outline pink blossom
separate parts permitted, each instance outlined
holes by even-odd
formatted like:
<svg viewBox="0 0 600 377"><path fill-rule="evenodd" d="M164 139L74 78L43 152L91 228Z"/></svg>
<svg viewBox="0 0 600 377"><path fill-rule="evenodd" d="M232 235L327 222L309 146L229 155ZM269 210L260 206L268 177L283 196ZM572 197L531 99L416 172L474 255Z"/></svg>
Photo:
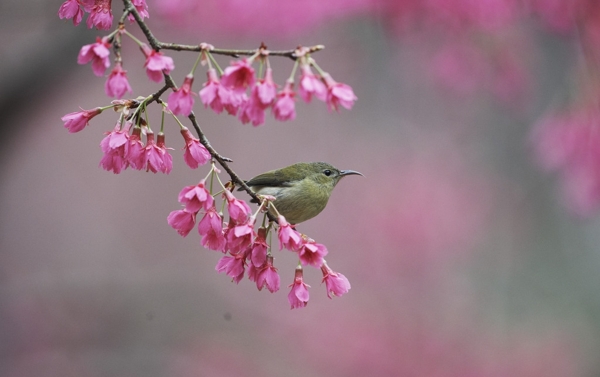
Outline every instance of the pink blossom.
<svg viewBox="0 0 600 377"><path fill-rule="evenodd" d="M322 282L326 282L327 295L331 300L332 296L341 296L346 293L350 290L351 286L347 278L343 274L336 272L332 271L328 266L324 260L321 268L323 275Z"/></svg>
<svg viewBox="0 0 600 377"><path fill-rule="evenodd" d="M197 95L191 92L191 86L193 82L193 76L188 75L185 78L183 83L180 88L174 91L169 95L168 100L168 108L174 113L172 114L188 116L192 111L194 100L193 95Z"/></svg>
<svg viewBox="0 0 600 377"><path fill-rule="evenodd" d="M200 221L198 225L198 233L202 236L201 243L207 249L225 252L226 240L223 233L222 220L214 207L209 209Z"/></svg>
<svg viewBox="0 0 600 377"><path fill-rule="evenodd" d="M294 120L296 116L294 98L295 94L293 90L293 81L288 80L285 86L282 91L278 93L276 101L273 106L273 113L276 119L281 121Z"/></svg>
<svg viewBox="0 0 600 377"><path fill-rule="evenodd" d="M256 238L251 246L251 259L252 263L255 267L259 267L263 265L266 261L267 253L268 246L266 242L266 229L263 227L259 228L258 233Z"/></svg>
<svg viewBox="0 0 600 377"><path fill-rule="evenodd" d="M354 103L357 99L351 87L345 84L334 81L328 73L324 73L322 77L327 87L327 94L326 101L330 112L332 109L338 111L338 106L340 105L349 110L351 109Z"/></svg>
<svg viewBox="0 0 600 377"><path fill-rule="evenodd" d="M249 206L245 201L235 198L231 192L225 189L224 195L228 203L228 212L231 219L237 224L241 224L246 223L251 214L251 210Z"/></svg>
<svg viewBox="0 0 600 377"><path fill-rule="evenodd" d="M134 127L129 139L125 153L125 157L131 166L136 170L140 170L146 167L147 161L147 156L146 152L145 147L142 142L140 137L141 133L141 127Z"/></svg>
<svg viewBox="0 0 600 377"><path fill-rule="evenodd" d="M165 56L160 52L154 50L147 46L148 45L143 44L141 48L146 57L146 61L144 65L147 75L152 81L159 82L163 79L163 72L166 74L170 73L174 68L173 58Z"/></svg>
<svg viewBox="0 0 600 377"><path fill-rule="evenodd" d="M254 226L255 218L251 217L249 222L241 225L237 225L233 228L228 231L226 236L227 242L227 249L232 253L238 253L246 249L250 246L252 239L254 236Z"/></svg>
<svg viewBox="0 0 600 377"><path fill-rule="evenodd" d="M105 84L105 90L106 94L110 97L115 97L121 99L126 92L132 93L132 89L129 83L126 75L127 71L123 70L121 62L117 62L114 67L109 76Z"/></svg>
<svg viewBox="0 0 600 377"><path fill-rule="evenodd" d="M308 103L311 101L313 95L322 101L325 101L327 97L327 89L320 78L313 74L311 70L310 65L306 64L301 64L301 73L299 89L299 93L303 100Z"/></svg>
<svg viewBox="0 0 600 377"><path fill-rule="evenodd" d="M189 167L193 169L197 168L199 165L203 165L210 161L212 157L207 149L200 143L199 139L193 137L191 133L188 128L181 128L181 133L184 138L185 142L184 153L184 160Z"/></svg>
<svg viewBox="0 0 600 377"><path fill-rule="evenodd" d="M252 88L251 96L256 106L260 106L264 109L270 106L273 102L276 96L277 92L277 85L274 83L272 75L272 69L267 67L264 79L258 80Z"/></svg>
<svg viewBox="0 0 600 377"><path fill-rule="evenodd" d="M85 45L82 47L79 53L77 62L80 64L86 64L92 60L92 70L96 76L102 76L110 65L110 59L109 61L110 52L109 50L110 44L107 39L98 37L96 43Z"/></svg>
<svg viewBox="0 0 600 377"><path fill-rule="evenodd" d="M298 251L302 245L302 238L300 234L294 229L291 226L281 214L278 218L278 222L279 226L278 235L280 246L280 250L284 248L293 251Z"/></svg>
<svg viewBox="0 0 600 377"><path fill-rule="evenodd" d="M303 243L299 251L300 262L304 265L311 265L315 267L320 267L323 263L323 258L327 255L328 251L324 245L317 243L313 239L309 239Z"/></svg>
<svg viewBox="0 0 600 377"><path fill-rule="evenodd" d="M280 284L280 278L276 268L273 265L273 256L268 256L263 266L258 269L255 280L257 287L259 291L266 286L269 291L273 293L279 290Z"/></svg>
<svg viewBox="0 0 600 377"><path fill-rule="evenodd" d="M147 139L145 148L147 165L146 171L151 171L156 174L159 171L166 174L170 173L172 166L172 158L168 152L164 144L164 134L159 133L157 142L154 141L154 133L151 131L147 131Z"/></svg>
<svg viewBox="0 0 600 377"><path fill-rule="evenodd" d="M67 128L70 133L75 133L80 131L84 129L89 124L89 120L102 112L101 108L97 108L90 110L84 110L67 114L60 119L64 122L64 127Z"/></svg>
<svg viewBox="0 0 600 377"><path fill-rule="evenodd" d="M145 18L149 18L148 7L146 3L146 0L132 0L132 4L136 9L139 14L141 19L144 20ZM128 14L128 19L130 22L134 22L135 20L134 16L132 14Z"/></svg>
<svg viewBox="0 0 600 377"><path fill-rule="evenodd" d="M196 185L192 185L184 187L180 192L178 196L178 201L186 206L184 208L190 212L198 212L201 208L208 210L213 207L214 201L212 196L205 186L205 181L203 180Z"/></svg>
<svg viewBox="0 0 600 377"><path fill-rule="evenodd" d="M292 288L288 296L288 300L290 304L292 309L305 307L307 304L309 299L309 295L308 288L311 287L303 282L303 272L302 268L296 268L295 273L294 283L288 286Z"/></svg>
<svg viewBox="0 0 600 377"><path fill-rule="evenodd" d="M253 98L249 98L251 99L247 101L240 107L239 117L240 121L244 124L251 122L254 126L258 126L264 124L265 118L265 111L258 101Z"/></svg>
<svg viewBox="0 0 600 377"><path fill-rule="evenodd" d="M117 123L113 131L105 133L107 136L101 141L100 146L104 154L100 162L100 166L107 171L112 171L117 174L126 169L128 165L129 165L125 156L125 152L129 138L128 130L129 132L130 123L128 122L122 128L120 123Z"/></svg>
<svg viewBox="0 0 600 377"><path fill-rule="evenodd" d="M58 15L60 19L73 19L73 23L76 27L81 21L84 13L77 0L67 0L59 7Z"/></svg>
<svg viewBox="0 0 600 377"><path fill-rule="evenodd" d="M86 22L89 29L95 26L97 29L104 30L108 30L112 27L113 17L111 9L111 4L112 0L95 0L89 16Z"/></svg>
<svg viewBox="0 0 600 377"><path fill-rule="evenodd" d="M237 253L223 256L218 262L215 268L219 273L223 272L232 277L234 282L238 283L243 277L245 269L245 256L243 252L239 252Z"/></svg>
<svg viewBox="0 0 600 377"><path fill-rule="evenodd" d="M168 216L167 220L169 225L175 229L180 235L184 237L188 235L192 228L194 227L196 218L196 213L190 213L184 209L182 210L176 210L171 212Z"/></svg>
<svg viewBox="0 0 600 377"><path fill-rule="evenodd" d="M231 62L231 65L225 69L221 78L221 84L236 91L245 91L247 87L252 86L255 80L254 74L254 70L251 65L252 61L245 58Z"/></svg>
<svg viewBox="0 0 600 377"><path fill-rule="evenodd" d="M210 68L207 73L208 79L204 84L202 89L199 91L200 98L205 107L209 107L218 114L222 112L225 106L232 103L232 95L231 90L221 85L217 74L215 68Z"/></svg>

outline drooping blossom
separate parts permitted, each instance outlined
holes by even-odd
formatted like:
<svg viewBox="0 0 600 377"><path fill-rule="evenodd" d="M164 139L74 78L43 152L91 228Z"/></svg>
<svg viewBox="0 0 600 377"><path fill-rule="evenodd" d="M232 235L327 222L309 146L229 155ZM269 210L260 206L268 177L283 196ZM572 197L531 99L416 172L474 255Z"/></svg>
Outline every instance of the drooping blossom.
<svg viewBox="0 0 600 377"><path fill-rule="evenodd" d="M254 226L255 218L251 217L247 224L237 225L233 228L228 231L226 236L227 242L227 249L232 253L238 253L242 251L247 249L250 245L255 235Z"/></svg>
<svg viewBox="0 0 600 377"><path fill-rule="evenodd" d="M251 249L251 254L250 258L252 263L255 267L259 267L263 265L266 261L267 253L268 246L266 242L266 230L263 226L258 231L257 236L252 244Z"/></svg>
<svg viewBox="0 0 600 377"><path fill-rule="evenodd" d="M105 84L105 90L106 94L110 97L114 97L120 99L124 96L126 92L132 93L132 89L129 83L126 75L127 71L122 69L122 64L118 61L109 75L109 76Z"/></svg>
<svg viewBox="0 0 600 377"><path fill-rule="evenodd" d="M83 110L76 112L71 113L64 115L61 119L64 123L64 127L67 128L70 133L75 133L80 131L84 129L89 124L89 120L102 112L103 111L99 108L88 110Z"/></svg>
<svg viewBox="0 0 600 377"><path fill-rule="evenodd" d="M129 138L129 141L127 145L126 152L125 156L130 165L136 170L140 170L146 167L147 161L147 156L144 144L142 143L140 135L141 135L141 127L134 127L132 133Z"/></svg>
<svg viewBox="0 0 600 377"><path fill-rule="evenodd" d="M341 296L346 293L350 290L351 286L347 278L342 274L334 271L330 269L324 260L321 268L323 275L322 282L325 282L327 291L327 295L330 299L334 296Z"/></svg>
<svg viewBox="0 0 600 377"><path fill-rule="evenodd" d="M233 96L232 91L221 84L216 71L214 68L210 68L207 72L208 80L204 83L203 88L199 91L200 98L205 107L210 107L215 113L220 114L224 108L229 107L228 111L230 114L233 109L234 106L236 112L239 105L235 106L233 104L240 96Z"/></svg>
<svg viewBox="0 0 600 377"><path fill-rule="evenodd" d="M77 60L78 64L86 64L92 61L92 70L96 76L103 76L106 70L110 65L110 59L109 61L110 51L109 49L110 45L107 38L103 38L97 37L96 43L84 45L79 52Z"/></svg>
<svg viewBox="0 0 600 377"><path fill-rule="evenodd" d="M181 115L188 116L191 112L193 108L194 100L193 96L197 94L191 92L191 86L193 82L193 76L189 75L185 77L183 84L182 83L181 87L171 93L168 98L168 107L171 112L176 115Z"/></svg>
<svg viewBox="0 0 600 377"><path fill-rule="evenodd" d="M274 115L276 119L281 121L294 120L296 116L295 107L295 99L294 101L295 94L293 90L293 86L294 84L292 80L288 80L285 85L281 92L278 93L277 98L273 106L272 110Z"/></svg>
<svg viewBox="0 0 600 377"><path fill-rule="evenodd" d="M339 105L349 110L351 109L354 103L357 99L351 87L345 84L334 81L332 77L327 73L323 73L322 77L327 87L327 95L326 100L329 111L334 110L339 111Z"/></svg>
<svg viewBox="0 0 600 377"><path fill-rule="evenodd" d="M184 237L188 235L193 228L195 224L196 217L196 213L191 213L184 209L182 210L177 210L173 211L169 214L167 218L168 224L176 230L180 235Z"/></svg>
<svg viewBox="0 0 600 377"><path fill-rule="evenodd" d="M273 256L267 256L265 263L258 269L255 280L257 287L259 291L266 286L269 291L273 293L279 290L280 284L280 278L276 268L273 265Z"/></svg>
<svg viewBox="0 0 600 377"><path fill-rule="evenodd" d="M210 161L211 157L212 158L208 150L200 143L199 139L195 138L188 129L184 127L181 129L181 133L184 138L185 142L184 151L184 160L189 167L193 169L197 168L199 165L203 165Z"/></svg>
<svg viewBox="0 0 600 377"><path fill-rule="evenodd" d="M293 251L298 251L302 245L302 238L300 234L294 229L291 226L286 220L285 217L280 215L278 218L279 229L278 230L278 237L280 245L280 250L284 248Z"/></svg>
<svg viewBox="0 0 600 377"><path fill-rule="evenodd" d="M131 124L129 121L122 128L120 122L118 122L112 132L106 132L107 136L101 141L100 146L104 154L99 165L104 169L108 171L113 171L114 174L119 174L121 171L126 169L129 165L125 156L125 153L129 137L128 131Z"/></svg>
<svg viewBox="0 0 600 377"><path fill-rule="evenodd" d="M328 251L325 245L320 244L311 239L303 240L304 241L298 252L300 260L303 265L311 265L318 268L323 264L323 258L327 255Z"/></svg>
<svg viewBox="0 0 600 377"><path fill-rule="evenodd" d="M245 271L245 252L238 252L223 256L218 262L214 269L220 273L224 272L227 275L231 277L237 284L242 279Z"/></svg>
<svg viewBox="0 0 600 377"><path fill-rule="evenodd" d="M240 106L239 117L240 121L244 124L250 123L251 122L253 126L258 126L264 124L265 118L265 111L261 104L254 98L250 98L250 99L246 101Z"/></svg>
<svg viewBox="0 0 600 377"><path fill-rule="evenodd" d="M58 15L60 19L73 19L73 23L76 27L82 20L83 14L83 10L77 0L67 0L59 7Z"/></svg>
<svg viewBox="0 0 600 377"><path fill-rule="evenodd" d="M174 68L174 63L172 58L164 55L160 52L154 50L145 44L142 44L141 48L146 58L144 66L146 69L147 76L154 82L160 82L163 78L163 72L167 74L171 72Z"/></svg>
<svg viewBox="0 0 600 377"><path fill-rule="evenodd" d="M148 7L146 3L146 0L131 0L132 4L136 9L142 20L146 19L144 18L149 18ZM128 16L128 20L133 23L135 20L134 16L130 13Z"/></svg>
<svg viewBox="0 0 600 377"><path fill-rule="evenodd" d="M229 215L232 220L237 224L242 224L246 223L250 216L251 210L249 206L245 201L237 199L229 190L225 190L224 195L227 201L227 206Z"/></svg>
<svg viewBox="0 0 600 377"><path fill-rule="evenodd" d="M192 185L184 187L180 192L178 196L178 201L186 206L184 208L190 212L197 212L201 209L208 210L213 207L214 201L212 196L205 186L205 181L203 180L196 185Z"/></svg>
<svg viewBox="0 0 600 377"><path fill-rule="evenodd" d="M273 80L273 73L271 68L267 68L265 74L264 78L255 82L254 86L252 87L251 96L256 106L260 106L264 109L269 107L273 102L276 96L277 92L277 86Z"/></svg>
<svg viewBox="0 0 600 377"><path fill-rule="evenodd" d="M311 100L313 95L322 101L326 101L327 95L327 89L321 78L316 76L312 71L309 64L301 64L301 75L299 83L299 93L301 97L305 102L309 103Z"/></svg>
<svg viewBox="0 0 600 377"><path fill-rule="evenodd" d="M198 233L202 236L201 243L206 249L225 252L226 240L223 233L222 223L222 219L216 211L217 210L213 207L208 209L203 217L198 224Z"/></svg>
<svg viewBox="0 0 600 377"><path fill-rule="evenodd" d="M94 0L94 4L90 11L90 14L86 22L89 29L95 26L98 30L108 30L112 27L113 17L111 9L111 4L112 0Z"/></svg>
<svg viewBox="0 0 600 377"><path fill-rule="evenodd" d="M146 170L155 173L159 171L166 174L170 173L172 166L172 158L168 152L164 144L164 134L159 133L157 141L154 140L154 133L151 131L147 131L147 139L145 149L147 163Z"/></svg>
<svg viewBox="0 0 600 377"><path fill-rule="evenodd" d="M308 289L310 286L303 282L303 271L301 267L297 267L295 271L295 275L294 282L288 286L292 288L288 295L288 300L290 304L292 309L305 307L307 305L309 298L309 294Z"/></svg>
<svg viewBox="0 0 600 377"><path fill-rule="evenodd" d="M221 84L226 87L233 89L235 91L245 91L249 87L253 85L255 80L254 74L254 70L251 65L252 61L248 59L245 58L233 61L230 66L225 69L221 78Z"/></svg>

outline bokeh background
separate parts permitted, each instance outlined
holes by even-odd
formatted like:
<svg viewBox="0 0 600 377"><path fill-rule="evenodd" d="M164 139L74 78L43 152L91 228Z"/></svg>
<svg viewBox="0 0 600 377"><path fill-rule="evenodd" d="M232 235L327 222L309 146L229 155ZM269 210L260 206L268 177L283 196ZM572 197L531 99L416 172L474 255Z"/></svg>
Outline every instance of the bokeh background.
<svg viewBox="0 0 600 377"><path fill-rule="evenodd" d="M60 1L23 0L0 3L0 98L2 139L0 177L0 376L600 376L600 259L596 169L571 169L574 163L548 164L548 160L565 150L595 149L592 136L570 141L569 113L582 110L588 117L578 125L593 133L596 126L600 7L588 0L400 0L262 1L210 0L149 1L150 27L161 41L195 44L205 41L222 48L254 48L264 41L273 50L303 45L324 44L327 48L313 57L337 80L351 85L359 99L351 111L328 112L325 104L297 102L297 120L279 123L270 116L262 127L243 126L236 118L203 109L198 100L194 110L214 148L234 160L233 167L243 178L300 161L327 161L340 168L359 170L366 178L348 177L338 185L325 212L298 228L329 248L329 265L349 278L353 289L341 298L328 299L318 270L305 269L311 295L308 307L291 311L286 297L296 261L289 251L275 252L282 288L273 295L245 279L237 285L213 269L221 254L201 248L196 231L182 239L166 222L167 213L178 208L177 195L183 186L197 183L208 171L206 166L192 171L183 163L176 123L167 122L167 145L174 148L174 171L168 176L128 170L116 176L99 168L101 138L112 128L117 117L106 111L81 133L69 134L59 120L65 113L110 103L103 90L104 80L76 62L78 50L103 33L57 19ZM135 96L149 94L158 88L145 77L142 53L126 39L123 58ZM195 54L167 52L175 61L174 78L180 83L195 61ZM281 86L293 67L289 59L270 59ZM558 112L567 118L549 138L544 120ZM194 88L198 91L204 75L200 66ZM114 0L113 11L117 19L123 6Z"/></svg>

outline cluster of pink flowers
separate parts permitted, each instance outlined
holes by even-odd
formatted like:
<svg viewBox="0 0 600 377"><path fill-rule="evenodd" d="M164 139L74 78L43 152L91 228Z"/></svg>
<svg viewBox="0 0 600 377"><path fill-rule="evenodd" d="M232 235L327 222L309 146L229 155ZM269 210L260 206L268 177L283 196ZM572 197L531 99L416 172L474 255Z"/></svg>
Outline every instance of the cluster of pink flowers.
<svg viewBox="0 0 600 377"><path fill-rule="evenodd" d="M259 291L266 287L272 293L280 289L280 279L277 268L273 264L274 259L267 243L267 236L274 224L266 228L262 226L255 232L256 214L252 214L250 208L246 202L238 199L225 187L222 196L227 205L229 221L224 223L223 215L218 213L213 196L206 186L206 179L197 184L184 187L177 198L184 208L170 212L167 222L182 236L187 236L196 224L197 217L202 212L202 217L198 222L197 230L200 235L202 247L212 250L219 251L225 254L218 262L215 269L231 277L234 282L239 283L247 272L249 280L255 283ZM304 283L302 266L310 265L321 269L329 298L342 295L350 290L350 284L345 276L330 269L324 259L328 252L327 248L295 230L283 216L279 216L277 226L280 247L297 253L300 263L296 269L288 300L292 308L305 307L309 300L308 285ZM214 170L209 174L215 174Z"/></svg>
<svg viewBox="0 0 600 377"><path fill-rule="evenodd" d="M600 129L598 125L600 121L600 115L595 108L585 108L568 112L554 113L541 120L534 129L532 137L537 158L542 168L548 171L555 171L559 173L567 205L576 215L586 217L596 213L600 206Z"/></svg>

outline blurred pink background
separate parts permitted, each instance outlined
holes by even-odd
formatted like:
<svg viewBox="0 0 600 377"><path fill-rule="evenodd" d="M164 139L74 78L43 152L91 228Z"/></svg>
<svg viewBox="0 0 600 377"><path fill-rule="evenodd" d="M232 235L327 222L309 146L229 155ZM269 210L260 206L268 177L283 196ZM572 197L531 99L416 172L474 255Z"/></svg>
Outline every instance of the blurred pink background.
<svg viewBox="0 0 600 377"><path fill-rule="evenodd" d="M173 147L174 169L169 176L128 170L116 176L99 168L100 141L117 119L107 111L80 133L68 134L59 119L68 112L109 104L103 89L105 78L94 77L90 67L76 64L78 49L103 33L57 19L58 1L23 0L0 4L2 147L0 170L0 376L594 376L600 374L600 280L600 257L597 213L574 217L562 198L558 179L540 170L533 156L530 133L537 120L572 97L581 62L581 40L562 1L472 1L259 1L209 1L200 5L191 1L149 2L149 25L161 41L191 44L206 42L222 48L256 48L262 40L273 50L323 43L327 48L313 57L337 80L351 85L358 98L353 110L330 113L322 102L296 103L298 115L294 122L277 122L269 115L265 125L255 128L227 115L216 115L197 102L194 110L204 132L218 152L234 160L233 169L244 178L300 161L326 161L339 168L357 170L367 176L346 178L338 185L325 211L298 228L329 248L328 264L348 277L353 289L341 298L328 299L318 270L306 268L305 281L312 286L309 306L291 311L286 297L296 261L288 251L274 251L282 287L278 293L260 292L247 278L237 285L213 269L221 253L202 249L196 230L184 239L165 222L170 211L180 208L176 197L183 186L197 183L209 171L207 166L192 171L183 163L176 123L167 120L167 145ZM146 95L159 88L145 77L142 54L127 40L122 54L135 95ZM175 59L174 79L180 84L197 57L192 53L164 52ZM282 85L292 66L291 60L271 59L277 83ZM120 17L121 2L113 1L113 12ZM198 90L205 74L199 73L194 89Z"/></svg>

